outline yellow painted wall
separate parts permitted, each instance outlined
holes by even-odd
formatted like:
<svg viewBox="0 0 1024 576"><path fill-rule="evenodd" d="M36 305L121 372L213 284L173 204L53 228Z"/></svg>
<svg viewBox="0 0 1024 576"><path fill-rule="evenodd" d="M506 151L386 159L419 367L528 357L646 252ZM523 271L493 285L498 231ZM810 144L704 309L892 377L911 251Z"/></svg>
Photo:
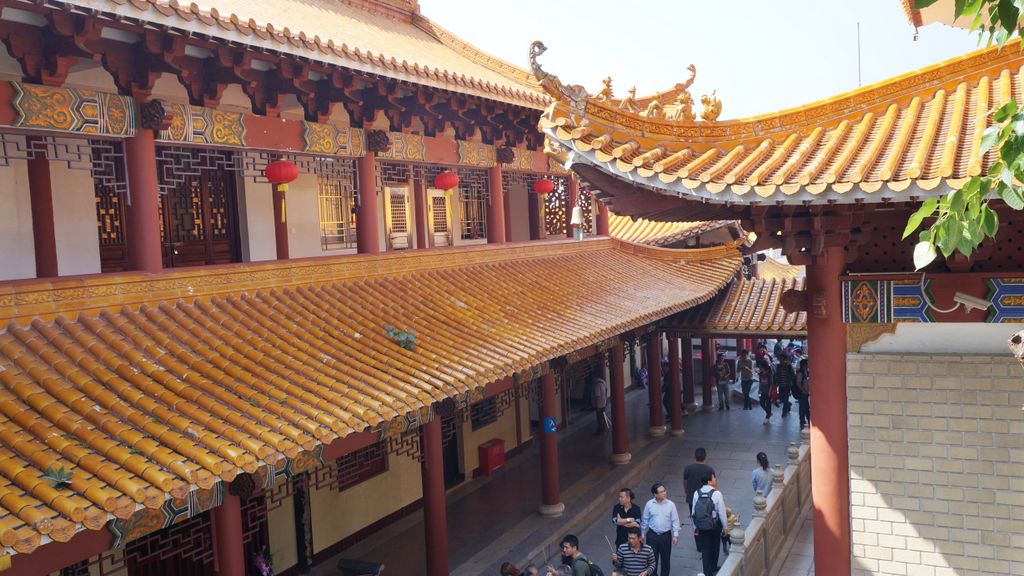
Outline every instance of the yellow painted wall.
<svg viewBox="0 0 1024 576"><path fill-rule="evenodd" d="M505 451L510 450L516 446L515 423L515 410L513 404L494 422L475 431L472 430L471 422L467 421L462 428L462 457L463 471L467 477L471 476L473 471L479 466L479 459L478 446L494 438L499 438L505 440Z"/></svg>
<svg viewBox="0 0 1024 576"><path fill-rule="evenodd" d="M296 538L294 512L294 499L286 498L280 506L268 512L268 524L269 546L275 570L280 572L297 564Z"/></svg>
<svg viewBox="0 0 1024 576"><path fill-rule="evenodd" d="M342 492L311 489L311 502L314 548L314 553L319 552L378 520L415 501L422 497L420 463L405 456L389 455L389 468L387 472Z"/></svg>

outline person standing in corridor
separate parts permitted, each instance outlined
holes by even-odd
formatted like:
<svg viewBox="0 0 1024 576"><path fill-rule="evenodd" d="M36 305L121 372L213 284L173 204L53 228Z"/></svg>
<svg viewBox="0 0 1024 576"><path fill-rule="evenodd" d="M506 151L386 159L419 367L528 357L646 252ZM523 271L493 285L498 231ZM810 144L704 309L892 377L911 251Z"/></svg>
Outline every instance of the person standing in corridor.
<svg viewBox="0 0 1024 576"><path fill-rule="evenodd" d="M673 546L677 545L680 527L679 515L675 504L667 498L667 488L660 482L654 484L651 488L651 493L655 496L646 503L642 516L641 531L645 536L646 543L651 546L657 557L660 576L669 576L671 564L671 551Z"/></svg>
<svg viewBox="0 0 1024 576"><path fill-rule="evenodd" d="M739 359L737 362L737 375L741 383L741 387L743 395L743 410L751 410L753 403L750 394L754 379L754 364L749 351L745 349L741 349Z"/></svg>

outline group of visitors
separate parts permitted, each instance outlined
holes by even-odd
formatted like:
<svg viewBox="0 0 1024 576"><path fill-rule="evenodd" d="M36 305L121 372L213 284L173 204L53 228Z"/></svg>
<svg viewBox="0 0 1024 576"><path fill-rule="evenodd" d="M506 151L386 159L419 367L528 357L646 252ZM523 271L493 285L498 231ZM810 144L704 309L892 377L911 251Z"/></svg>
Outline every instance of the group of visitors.
<svg viewBox="0 0 1024 576"><path fill-rule="evenodd" d="M651 497L642 508L636 502L636 496L632 488L624 487L617 492L617 503L612 507L611 521L615 528L614 544L609 540L613 573L619 576L670 576L672 548L678 545L683 521L674 502L668 498L668 490L662 482L656 482L650 487ZM739 519L725 503L714 468L708 464L708 451L703 447L695 449L694 461L683 469L683 484L687 515L693 526L693 533L697 551L701 555L703 574L709 576L717 575L722 549L728 555L729 533ZM532 564L521 570L509 561L501 566L501 576L538 576L543 572L544 576L604 576L603 568L581 551L579 537L567 533L560 542L562 565L558 568L548 565L540 569ZM752 473L751 480L753 491L769 496L773 480L767 455L760 451L756 456L757 466Z"/></svg>
<svg viewBox="0 0 1024 576"><path fill-rule="evenodd" d="M740 358L737 364L737 370L744 396L744 410L752 409L752 402L749 395L753 382L753 374L756 369L758 381L759 404L765 413L764 425L770 424L774 406L781 408L783 418L788 416L791 410L791 397L798 402L800 429L810 425L810 379L807 359L800 347L791 342L783 347L780 339L775 345L773 352L769 354L767 344L761 343L758 347L755 359L751 361L748 350L740 350Z"/></svg>

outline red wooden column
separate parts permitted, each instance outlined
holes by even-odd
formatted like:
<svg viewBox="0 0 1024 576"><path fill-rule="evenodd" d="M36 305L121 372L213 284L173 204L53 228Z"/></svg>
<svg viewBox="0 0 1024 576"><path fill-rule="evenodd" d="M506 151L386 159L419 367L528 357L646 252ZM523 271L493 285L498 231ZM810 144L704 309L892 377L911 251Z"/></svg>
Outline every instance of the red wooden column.
<svg viewBox="0 0 1024 576"><path fill-rule="evenodd" d="M127 212L128 242L128 264L131 269L148 272L159 272L163 269L159 214L159 198L155 138L155 131L140 127L135 136L125 141L125 149L130 201Z"/></svg>
<svg viewBox="0 0 1024 576"><path fill-rule="evenodd" d="M814 543L816 572L839 576L849 576L851 569L850 515L846 379L846 331L842 319L840 275L845 263L843 247L828 247L806 267L808 299L813 304L807 315L808 343L816 360L809 363L811 381L815 383L813 398L813 418L810 430L811 449L812 491L814 509Z"/></svg>
<svg viewBox="0 0 1024 576"><path fill-rule="evenodd" d="M661 334L656 331L647 335L647 350L649 381L649 410L650 432L652 436L659 437L665 435L664 416L664 410L662 402L661 369Z"/></svg>
<svg viewBox="0 0 1024 576"><path fill-rule="evenodd" d="M610 236L610 226L609 222L610 216L610 212L608 207L605 203L595 199L598 209L596 227L596 234L599 236Z"/></svg>
<svg viewBox="0 0 1024 576"><path fill-rule="evenodd" d="M564 511L564 505L560 500L557 436L557 420L556 416L558 407L555 390L555 373L549 369L541 378L541 451L542 503L539 509L542 516L549 517L560 517Z"/></svg>
<svg viewBox="0 0 1024 576"><path fill-rule="evenodd" d="M688 335L682 338L682 367L684 415L689 411L696 411L695 394L695 388L693 350L692 338Z"/></svg>
<svg viewBox="0 0 1024 576"><path fill-rule="evenodd" d="M620 465L628 463L631 459L628 444L628 430L626 420L626 416L624 384L624 346L623 342L618 342L610 349L610 379L609 377L612 423L612 454L610 459L613 464Z"/></svg>
<svg viewBox="0 0 1024 576"><path fill-rule="evenodd" d="M423 180L416 178L413 183L413 190L414 218L416 229L416 248L421 249L428 248L428 234L427 211L425 187Z"/></svg>
<svg viewBox="0 0 1024 576"><path fill-rule="evenodd" d="M241 505L239 496L229 494L225 489L222 504L212 510L213 528L213 543L216 569L220 576L246 576L246 559L244 553Z"/></svg>
<svg viewBox="0 0 1024 576"><path fill-rule="evenodd" d="M567 195L564 208L565 212L565 228L566 236L570 239L574 237L571 222L573 208L577 205L579 194L579 183L578 179L574 174L570 174L568 178Z"/></svg>
<svg viewBox="0 0 1024 576"><path fill-rule="evenodd" d="M702 366L702 409L705 411L711 411L713 407L713 398L715 394L715 385L713 373L714 372L715 352L714 340L710 338L701 338Z"/></svg>
<svg viewBox="0 0 1024 576"><path fill-rule="evenodd" d="M489 202L487 209L487 243L492 244L506 243L505 215L505 204L503 186L502 170L500 164L488 169L488 180Z"/></svg>
<svg viewBox="0 0 1024 576"><path fill-rule="evenodd" d="M506 241L512 241L512 214L511 199L512 193L503 196L503 201L504 221L505 235Z"/></svg>
<svg viewBox="0 0 1024 576"><path fill-rule="evenodd" d="M436 415L430 422L422 425L420 439L423 458L421 465L424 513L424 526L426 550L426 571L428 576L447 576L449 572L448 547L448 534L443 466L443 451L441 434L441 418Z"/></svg>
<svg viewBox="0 0 1024 576"><path fill-rule="evenodd" d="M669 361L669 386L670 406L671 436L682 436L684 431L682 425L681 386L680 359L680 348L679 337L676 335L668 335Z"/></svg>
<svg viewBox="0 0 1024 576"><path fill-rule="evenodd" d="M36 278L58 277L58 267L53 197L49 164L44 151L36 151L27 162L33 237L35 258ZM27 138L30 149L36 138Z"/></svg>
<svg viewBox="0 0 1024 576"><path fill-rule="evenodd" d="M379 234L379 207L376 181L375 154L367 151L366 155L357 159L357 174L359 201L357 220L357 253L380 254L381 250Z"/></svg>

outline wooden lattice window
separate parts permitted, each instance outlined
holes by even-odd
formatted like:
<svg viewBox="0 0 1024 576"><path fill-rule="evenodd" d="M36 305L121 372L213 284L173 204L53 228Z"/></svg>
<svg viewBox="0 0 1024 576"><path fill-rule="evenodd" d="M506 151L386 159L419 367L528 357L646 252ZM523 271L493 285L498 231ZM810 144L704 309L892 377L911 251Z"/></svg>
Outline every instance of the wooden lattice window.
<svg viewBox="0 0 1024 576"><path fill-rule="evenodd" d="M319 195L319 213L322 249L325 250L357 247L357 211L355 174L349 163L347 167L339 164L330 174L318 173Z"/></svg>
<svg viewBox="0 0 1024 576"><path fill-rule="evenodd" d="M129 542L125 545L124 558L130 574L181 574L191 576L210 576L214 575L213 564L213 552L210 513L204 512L187 520Z"/></svg>
<svg viewBox="0 0 1024 576"><path fill-rule="evenodd" d="M483 170L465 169L458 170L460 181L459 188L459 195L461 210L461 239L466 240L482 239L487 237L486 223L487 213L487 206L489 197L487 172Z"/></svg>
<svg viewBox="0 0 1024 576"><path fill-rule="evenodd" d="M338 473L337 491L341 491L361 483L369 479L384 473L388 468L388 463L386 447L383 442L377 442L341 457L335 462Z"/></svg>
<svg viewBox="0 0 1024 576"><path fill-rule="evenodd" d="M497 398L492 396L475 403L470 406L470 417L472 430L475 431L497 421L499 415Z"/></svg>
<svg viewBox="0 0 1024 576"><path fill-rule="evenodd" d="M567 227L566 212L566 206L568 202L568 183L565 178L557 177L552 177L551 179L555 184L555 189L550 193L545 196L545 204L544 223L546 232L548 236L552 236L565 235Z"/></svg>

